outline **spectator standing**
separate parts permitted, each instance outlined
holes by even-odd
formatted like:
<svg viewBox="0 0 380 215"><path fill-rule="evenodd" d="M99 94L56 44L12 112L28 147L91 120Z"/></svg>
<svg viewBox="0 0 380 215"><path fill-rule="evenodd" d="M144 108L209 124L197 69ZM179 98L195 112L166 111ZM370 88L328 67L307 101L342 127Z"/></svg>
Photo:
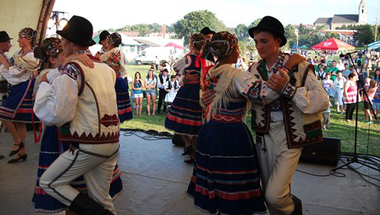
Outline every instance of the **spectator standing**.
<svg viewBox="0 0 380 215"><path fill-rule="evenodd" d="M368 119L368 123L371 124L373 123L372 114L370 108L370 106L373 101L377 91L377 82L373 80L370 79L370 82L368 87L366 87L368 98L364 95L364 108L365 118L366 122Z"/></svg>
<svg viewBox="0 0 380 215"><path fill-rule="evenodd" d="M336 66L336 62L337 61L333 60L330 66L327 70L326 73L330 73L331 77L330 77L333 82L336 78L336 75L339 69Z"/></svg>
<svg viewBox="0 0 380 215"><path fill-rule="evenodd" d="M344 95L346 107L346 121L350 121L353 120L353 113L355 109L355 105L357 102L357 91L358 85L357 87L356 81L357 77L355 73L351 72L349 76L344 88Z"/></svg>
<svg viewBox="0 0 380 215"><path fill-rule="evenodd" d="M342 72L339 70L337 73L337 77L334 82L333 84L333 88L336 107L337 112L343 114L343 97L344 85L346 81L344 77L342 76Z"/></svg>
<svg viewBox="0 0 380 215"><path fill-rule="evenodd" d="M330 98L331 97L334 95L333 92L333 82L330 77L331 77L330 73L328 73L325 75L325 79L322 80L322 86L328 94Z"/></svg>
<svg viewBox="0 0 380 215"><path fill-rule="evenodd" d="M324 70L324 66L321 64L319 64L317 69L316 74L318 80L321 81L325 78L326 74L326 72Z"/></svg>
<svg viewBox="0 0 380 215"><path fill-rule="evenodd" d="M347 80L348 79L348 75L352 72L349 68L348 63L345 63L344 65L344 69L342 70L342 74L345 79Z"/></svg>
<svg viewBox="0 0 380 215"><path fill-rule="evenodd" d="M136 114L137 116L141 116L142 107L143 91L142 93L143 84L141 80L141 76L140 72L137 71L135 74L134 80L132 83L132 89L134 97L134 101L136 108Z"/></svg>
<svg viewBox="0 0 380 215"><path fill-rule="evenodd" d="M156 89L157 84L157 80L154 74L154 70L150 69L145 80L146 96L147 106L147 114L150 115L155 115L156 103L157 90ZM152 102L152 113L150 110L150 105Z"/></svg>
<svg viewBox="0 0 380 215"><path fill-rule="evenodd" d="M326 110L322 112L323 116L323 129L329 129L330 119L331 109L332 105L330 101L329 103L329 107Z"/></svg>
<svg viewBox="0 0 380 215"><path fill-rule="evenodd" d="M166 69L165 68L159 76L157 86L159 90L158 107L157 113L160 114L160 112L162 105L163 105L163 111L166 112L166 104L163 104L163 103L165 99L165 97L167 93L166 89L165 91L165 85L166 87L168 80L169 82L168 70Z"/></svg>
<svg viewBox="0 0 380 215"><path fill-rule="evenodd" d="M165 97L165 104L169 107L174 100L178 91L180 87L176 80L176 75L171 75L170 80L171 81L167 82L167 85L165 89L166 89L167 93Z"/></svg>
<svg viewBox="0 0 380 215"><path fill-rule="evenodd" d="M158 56L155 56L155 61L154 59L155 67L155 68L157 72L160 62Z"/></svg>

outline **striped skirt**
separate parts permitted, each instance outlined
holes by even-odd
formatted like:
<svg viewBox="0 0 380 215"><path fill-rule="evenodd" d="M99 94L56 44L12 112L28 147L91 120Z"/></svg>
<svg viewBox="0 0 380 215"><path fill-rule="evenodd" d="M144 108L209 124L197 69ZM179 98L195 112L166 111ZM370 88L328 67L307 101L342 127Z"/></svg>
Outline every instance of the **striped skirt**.
<svg viewBox="0 0 380 215"><path fill-rule="evenodd" d="M199 103L199 84L185 84L178 92L170 108L165 121L165 127L170 130L172 130L176 133L185 135L194 136L198 135L199 130L202 124L202 109Z"/></svg>
<svg viewBox="0 0 380 215"><path fill-rule="evenodd" d="M8 97L4 100L0 107L0 120L3 120L17 122L22 122L26 123L39 122L39 120L36 116L33 111L33 90L35 82L35 79L31 79L16 85L13 85L10 89Z"/></svg>
<svg viewBox="0 0 380 215"><path fill-rule="evenodd" d="M49 195L40 187L39 183L39 179L45 171L60 155L62 153L69 148L69 144L60 143L58 136L58 131L57 127L53 126L48 126L45 130L41 143L39 162L38 167L36 184L32 201L33 206L34 204L35 211L46 213L57 213L66 210L68 207ZM109 194L113 197L117 195L122 192L123 188L120 169L117 164L114 171L112 182L110 188ZM83 176L81 176L69 184L79 191L86 194L87 192L87 188Z"/></svg>
<svg viewBox="0 0 380 215"><path fill-rule="evenodd" d="M128 88L128 84L126 82L122 77L118 77L116 80L115 88L117 99L118 115L120 120L120 124L127 120L131 120L133 118L132 111Z"/></svg>
<svg viewBox="0 0 380 215"><path fill-rule="evenodd" d="M188 187L187 193L194 198L194 203L196 207L206 212L213 214L245 215L252 214L260 214L266 212L263 195L260 185L260 177L256 154L251 134L246 125L242 122L234 123L228 123L211 120L202 126L199 133L196 148L196 160L190 183Z"/></svg>

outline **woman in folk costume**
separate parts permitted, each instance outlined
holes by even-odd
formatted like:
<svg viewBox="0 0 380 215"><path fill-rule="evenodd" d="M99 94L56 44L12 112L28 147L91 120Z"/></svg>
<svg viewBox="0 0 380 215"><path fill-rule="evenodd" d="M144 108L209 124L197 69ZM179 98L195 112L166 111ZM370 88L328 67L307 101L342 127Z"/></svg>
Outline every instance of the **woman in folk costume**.
<svg viewBox="0 0 380 215"><path fill-rule="evenodd" d="M125 62L125 56L121 51L119 47L122 42L121 35L117 33L113 33L107 37L107 41L109 49L106 53L101 56L101 60L114 69L117 74L117 78L116 82L115 87L117 98L118 112L120 123L122 123L127 120L131 120L133 118L132 114L132 110L129 96L128 85L123 78L126 73Z"/></svg>
<svg viewBox="0 0 380 215"><path fill-rule="evenodd" d="M32 110L33 101L32 96L34 84L35 83L34 74L39 67L40 61L34 57L33 48L38 32L30 28L24 28L19 33L18 42L21 50L14 55L10 62L0 54L0 63L5 64L1 72L3 76L12 86L10 90L8 98L4 101L0 107L0 118L11 133L14 143L12 150L9 154L9 156L15 155L14 159L9 160L8 163L15 163L20 160L26 161L27 157L25 146L26 132L26 127L25 123L31 123L39 121L35 116Z"/></svg>
<svg viewBox="0 0 380 215"><path fill-rule="evenodd" d="M216 33L212 38L211 41L207 41L203 49L203 56L206 57L210 54L216 57L217 61L215 66L210 68L206 76L206 88L216 92L214 101L209 106L207 115L207 121L201 128L198 135L198 139L195 152L196 159L193 173L190 184L187 191L194 199L195 205L206 212L213 214L246 215L250 214L265 213L266 209L264 202L264 198L260 186L260 177L256 155L256 151L253 145L253 138L245 122L245 119L250 106L247 102L247 98L240 92L238 86L242 85L241 81L248 78L242 70L234 68L233 64L237 62L240 53L238 43L236 36L225 31Z"/></svg>
<svg viewBox="0 0 380 215"><path fill-rule="evenodd" d="M68 209L68 207L46 193L42 189L39 184L39 179L48 167L65 151L69 149L69 144L60 142L58 133L59 133L58 127L54 126L46 126L44 134L42 138L37 175L36 184L32 201L36 211L46 213L57 213ZM38 93L37 92L41 77L46 73L50 83L58 76L60 75L60 71L66 63L76 59L89 66L93 66L92 60L85 55L75 55L71 56L67 59L63 56L61 42L61 40L57 38L46 38L41 47L34 48L35 56L40 59L42 62L41 68L43 69L37 79L34 89L34 94ZM121 173L119 167L116 165L109 195L114 196L122 191L122 181L120 177ZM83 177L81 176L71 183L73 187L82 192L87 192L87 188ZM36 114L42 116L39 112L44 112L46 107L37 98L34 105L34 110ZM41 117L41 121L43 122L45 118ZM67 214L71 214L68 211Z"/></svg>
<svg viewBox="0 0 380 215"><path fill-rule="evenodd" d="M190 36L190 53L188 53L186 57L181 60L174 66L174 70L182 76L184 76L183 85L178 92L170 108L165 121L165 127L168 129L173 131L181 136L185 143L185 147L191 150L184 150L188 151L192 158L184 161L190 163L194 161L194 153L192 152L196 142L199 129L202 124L202 109L199 103L200 79L201 64L200 51L205 41L204 34L196 33Z"/></svg>

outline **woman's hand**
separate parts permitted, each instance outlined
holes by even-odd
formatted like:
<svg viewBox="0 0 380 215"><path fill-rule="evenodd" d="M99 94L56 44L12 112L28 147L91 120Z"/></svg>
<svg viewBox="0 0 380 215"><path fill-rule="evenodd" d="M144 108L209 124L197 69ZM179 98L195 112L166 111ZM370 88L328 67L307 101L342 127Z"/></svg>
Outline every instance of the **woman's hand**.
<svg viewBox="0 0 380 215"><path fill-rule="evenodd" d="M94 64L92 60L91 60L87 54L73 54L66 58L66 59L64 63L64 65L70 62L70 61L77 60L84 64L86 66L92 68L94 68Z"/></svg>
<svg viewBox="0 0 380 215"><path fill-rule="evenodd" d="M6 58L2 55L0 55L0 63L4 65L7 69L10 67L10 64Z"/></svg>
<svg viewBox="0 0 380 215"><path fill-rule="evenodd" d="M43 83L41 82L45 82L49 83L49 81L47 77L48 72L47 74L47 72L45 73L41 76L40 82Z"/></svg>

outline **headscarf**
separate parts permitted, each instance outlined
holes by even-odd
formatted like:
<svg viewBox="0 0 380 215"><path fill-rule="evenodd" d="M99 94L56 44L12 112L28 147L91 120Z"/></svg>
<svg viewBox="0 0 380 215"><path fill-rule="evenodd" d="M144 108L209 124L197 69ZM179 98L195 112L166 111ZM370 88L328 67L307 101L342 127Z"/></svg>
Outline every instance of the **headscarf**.
<svg viewBox="0 0 380 215"><path fill-rule="evenodd" d="M42 60L44 64L41 68L43 68L48 65L49 56L50 57L56 58L60 52L62 52L61 40L59 38L55 38L51 37L53 38L46 38L43 42L41 46L42 47L38 47L34 48L34 57Z"/></svg>
<svg viewBox="0 0 380 215"><path fill-rule="evenodd" d="M19 36L23 38L25 38L32 41L31 43L33 47L35 42L35 41L37 37L38 32L37 31L32 29L33 28L26 27L24 28L19 32Z"/></svg>
<svg viewBox="0 0 380 215"><path fill-rule="evenodd" d="M222 31L213 35L213 37L209 40L207 40L203 48L202 53L202 58L207 59L208 55L210 55L213 57L221 58L231 56L238 44L238 41L237 36L226 31Z"/></svg>
<svg viewBox="0 0 380 215"><path fill-rule="evenodd" d="M108 43L114 47L119 47L119 46L122 42L122 40L121 35L115 32L115 33L110 34L108 37Z"/></svg>
<svg viewBox="0 0 380 215"><path fill-rule="evenodd" d="M199 33L195 33L190 36L190 45L191 45L196 49L200 51L202 48L205 42L205 38L203 34Z"/></svg>

